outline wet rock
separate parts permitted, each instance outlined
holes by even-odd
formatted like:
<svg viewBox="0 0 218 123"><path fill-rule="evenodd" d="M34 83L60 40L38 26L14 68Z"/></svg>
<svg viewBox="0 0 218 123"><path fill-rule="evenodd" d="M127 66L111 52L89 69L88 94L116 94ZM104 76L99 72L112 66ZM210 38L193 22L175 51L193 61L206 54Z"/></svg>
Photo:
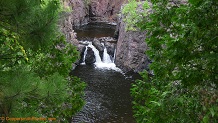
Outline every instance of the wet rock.
<svg viewBox="0 0 218 123"><path fill-rule="evenodd" d="M103 37L101 38L96 38L93 40L93 44L96 48L97 50L98 48L99 53L101 58L103 58L103 54L105 46L107 49L107 53L110 55L111 59L115 56L114 55L116 47L116 41L117 43L116 39L115 39L111 37Z"/></svg>
<svg viewBox="0 0 218 123"><path fill-rule="evenodd" d="M117 43L117 40L115 38L111 37L102 37L98 39L102 42L104 42Z"/></svg>
<svg viewBox="0 0 218 123"><path fill-rule="evenodd" d="M111 57L112 59L114 56L114 55L116 47L116 43L106 42L105 43L105 47L107 48L107 52Z"/></svg>
<svg viewBox="0 0 218 123"><path fill-rule="evenodd" d="M95 57L94 52L90 47L87 47L87 53L85 59L86 66L87 65L91 65L95 63L96 61Z"/></svg>
<svg viewBox="0 0 218 123"><path fill-rule="evenodd" d="M92 41L93 47L94 45L99 52L99 54L102 60L103 57L104 47L101 43L102 43L98 38L94 38L93 43Z"/></svg>

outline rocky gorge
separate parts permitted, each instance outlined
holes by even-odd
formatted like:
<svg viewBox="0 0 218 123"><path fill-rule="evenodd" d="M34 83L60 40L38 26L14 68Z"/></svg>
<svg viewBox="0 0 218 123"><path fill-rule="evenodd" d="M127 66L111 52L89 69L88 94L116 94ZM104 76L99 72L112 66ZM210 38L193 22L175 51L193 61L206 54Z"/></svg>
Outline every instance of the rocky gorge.
<svg viewBox="0 0 218 123"><path fill-rule="evenodd" d="M78 49L81 54L81 58L77 64L81 63L84 60L83 57L87 44L84 40L78 39L78 35L75 30L75 27L79 28L84 25L92 23L97 23L102 22L113 25L116 25L116 35L109 37L94 37L90 40L99 52L102 59L103 55L104 47L107 47L107 52L114 61L117 67L121 68L125 72L129 72L131 71L136 72L140 72L147 68L149 61L145 54L144 54L147 48L145 41L145 32L137 31L126 31L126 23L124 20L125 16L121 14L121 10L122 6L127 1L123 0L118 1L114 0L65 0L64 5L72 9L72 11L66 12L61 22L61 28L62 32L66 35L68 41L75 45ZM92 49L88 48L87 51L88 56L85 60L87 64L92 64L96 61Z"/></svg>

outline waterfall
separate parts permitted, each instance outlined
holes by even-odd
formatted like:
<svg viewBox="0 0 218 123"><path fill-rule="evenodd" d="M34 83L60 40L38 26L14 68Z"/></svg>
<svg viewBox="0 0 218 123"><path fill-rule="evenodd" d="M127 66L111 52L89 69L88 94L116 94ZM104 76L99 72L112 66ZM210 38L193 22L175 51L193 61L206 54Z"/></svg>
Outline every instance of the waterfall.
<svg viewBox="0 0 218 123"><path fill-rule="evenodd" d="M113 63L111 59L109 54L107 52L107 48L105 46L103 54L103 63Z"/></svg>
<svg viewBox="0 0 218 123"><path fill-rule="evenodd" d="M116 66L114 63L115 55L112 61L110 57L111 56L107 53L107 49L105 46L103 54L103 60L101 60L101 58L99 54L99 51L94 47L96 46L93 46L91 42L90 42L88 46L86 46L86 48L84 52L83 61L82 65L83 64L85 64L85 59L87 52L88 47L90 47L93 51L95 56L96 62L94 63L96 67L96 68L107 69L112 69L117 71L121 71L120 72L122 71L118 68ZM104 46L103 42L102 45Z"/></svg>
<svg viewBox="0 0 218 123"><path fill-rule="evenodd" d="M116 48L115 48L113 60L113 63L115 63L116 53Z"/></svg>
<svg viewBox="0 0 218 123"><path fill-rule="evenodd" d="M94 53L96 60L95 64L96 63L102 63L101 58L99 54L99 51L91 44L89 44L88 47L93 48L91 49L95 52Z"/></svg>
<svg viewBox="0 0 218 123"><path fill-rule="evenodd" d="M87 54L87 49L88 49L86 45L83 57L83 60L81 64L84 65L85 65L85 58Z"/></svg>

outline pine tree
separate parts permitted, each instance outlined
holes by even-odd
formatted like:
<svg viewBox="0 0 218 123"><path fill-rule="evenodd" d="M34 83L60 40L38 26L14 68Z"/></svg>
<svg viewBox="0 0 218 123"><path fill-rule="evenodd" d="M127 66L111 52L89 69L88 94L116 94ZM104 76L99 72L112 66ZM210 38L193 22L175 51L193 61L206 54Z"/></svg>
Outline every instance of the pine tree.
<svg viewBox="0 0 218 123"><path fill-rule="evenodd" d="M29 117L54 117L61 122L65 122L83 106L84 102L81 97L83 94L83 90L85 86L78 78L69 76L69 70L70 72L72 62L75 62L78 57L78 53L72 44L67 43L63 35L59 32L57 23L58 21L60 12L63 11L60 0L0 0L0 113L2 117L18 117L22 118Z"/></svg>

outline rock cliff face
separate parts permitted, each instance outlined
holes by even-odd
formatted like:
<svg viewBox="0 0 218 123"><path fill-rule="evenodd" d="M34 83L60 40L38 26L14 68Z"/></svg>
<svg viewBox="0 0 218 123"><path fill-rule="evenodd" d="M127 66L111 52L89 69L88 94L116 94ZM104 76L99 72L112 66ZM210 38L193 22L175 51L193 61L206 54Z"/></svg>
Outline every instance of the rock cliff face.
<svg viewBox="0 0 218 123"><path fill-rule="evenodd" d="M67 39L67 41L75 45L76 47L79 43L78 40L76 38L76 34L73 29L73 24L75 23L72 23L73 16L71 12L64 12L63 14L62 12L62 16L59 23L60 24L60 28L61 32L63 32L65 35ZM68 0L62 0L63 3L65 8L70 8L72 5L72 3Z"/></svg>
<svg viewBox="0 0 218 123"><path fill-rule="evenodd" d="M70 0L69 3L72 10L70 17L70 18L72 25L77 26L83 25L88 23L89 21L89 10L88 3L84 2L88 0Z"/></svg>
<svg viewBox="0 0 218 123"><path fill-rule="evenodd" d="M60 28L61 32L63 32L65 34L67 41L75 45L76 47L79 43L78 40L76 38L76 34L73 29L72 26L71 22L70 24L70 18L69 20L70 17L69 16L65 16L60 22Z"/></svg>
<svg viewBox="0 0 218 123"><path fill-rule="evenodd" d="M119 12L121 7L125 0L91 0L89 7L90 21L98 22L102 22L103 20L103 22L116 23L117 21L117 15Z"/></svg>
<svg viewBox="0 0 218 123"><path fill-rule="evenodd" d="M115 62L117 66L121 68L124 72L129 72L131 71L136 72L140 72L147 68L149 61L145 54L146 49L147 51L147 46L145 42L146 34L146 32L136 31L126 31L125 29L126 25L122 18L124 17L121 17L120 19L120 23L118 24L119 34L117 45L117 49L116 58Z"/></svg>
<svg viewBox="0 0 218 123"><path fill-rule="evenodd" d="M83 25L88 23L91 22L102 22L115 23L117 20L117 14L119 13L121 6L125 0L68 0L66 1L65 2L65 6L69 6L72 10L70 13L69 20L72 25L77 26Z"/></svg>

